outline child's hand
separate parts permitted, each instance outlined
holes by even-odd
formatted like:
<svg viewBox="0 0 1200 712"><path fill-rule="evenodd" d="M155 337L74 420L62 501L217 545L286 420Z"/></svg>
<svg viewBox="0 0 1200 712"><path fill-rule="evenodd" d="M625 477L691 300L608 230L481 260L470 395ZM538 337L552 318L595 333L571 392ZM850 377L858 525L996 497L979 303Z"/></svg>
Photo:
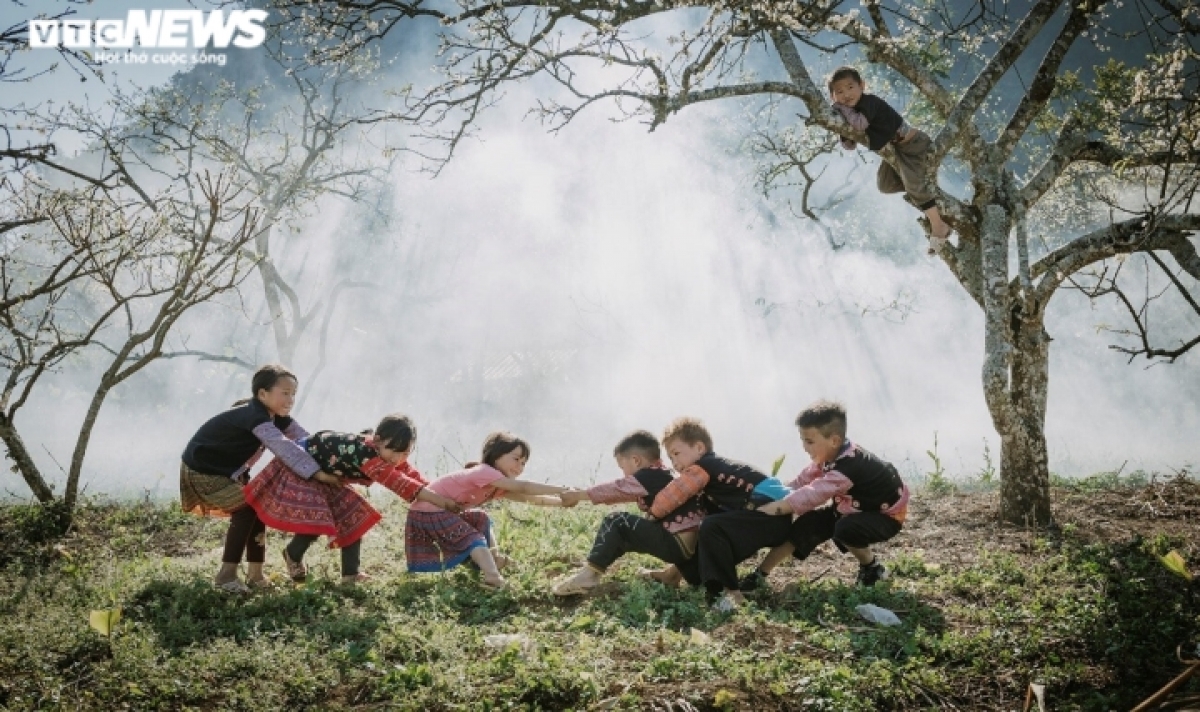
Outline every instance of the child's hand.
<svg viewBox="0 0 1200 712"><path fill-rule="evenodd" d="M463 510L462 506L456 501L441 495L437 495L437 499L432 503L444 510L455 513L461 513Z"/></svg>
<svg viewBox="0 0 1200 712"><path fill-rule="evenodd" d="M572 490L559 495L562 503L561 506L565 508L570 508L575 506L585 499L587 495L586 491L582 490Z"/></svg>
<svg viewBox="0 0 1200 712"><path fill-rule="evenodd" d="M319 471L312 477L320 482L340 487L343 486L344 482L343 478L321 471Z"/></svg>
<svg viewBox="0 0 1200 712"><path fill-rule="evenodd" d="M781 500L763 505L757 508L757 511L773 516L778 515L789 515L793 513L791 505Z"/></svg>

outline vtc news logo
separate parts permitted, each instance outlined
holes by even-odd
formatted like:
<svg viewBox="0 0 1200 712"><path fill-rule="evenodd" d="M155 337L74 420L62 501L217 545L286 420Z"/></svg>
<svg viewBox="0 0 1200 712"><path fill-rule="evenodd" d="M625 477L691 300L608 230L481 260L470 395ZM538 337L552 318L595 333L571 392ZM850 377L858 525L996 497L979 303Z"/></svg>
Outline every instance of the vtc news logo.
<svg viewBox="0 0 1200 712"><path fill-rule="evenodd" d="M113 48L226 48L231 44L239 48L252 48L261 45L267 36L263 24L268 14L265 10L234 10L226 16L224 11L174 10L129 10L125 19L98 19L31 20L29 30L29 48L84 48L88 47Z"/></svg>

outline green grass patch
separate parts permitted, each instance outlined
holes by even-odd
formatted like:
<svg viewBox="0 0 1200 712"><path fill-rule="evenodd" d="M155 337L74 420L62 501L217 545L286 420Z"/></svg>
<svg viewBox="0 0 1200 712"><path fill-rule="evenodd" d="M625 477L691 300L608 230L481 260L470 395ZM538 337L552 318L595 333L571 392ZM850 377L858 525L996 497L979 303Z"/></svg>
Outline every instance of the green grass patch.
<svg viewBox="0 0 1200 712"><path fill-rule="evenodd" d="M0 588L0 707L11 710L247 710L310 709L483 710L640 709L682 699L698 709L917 710L953 705L961 709L1016 709L1030 681L1046 683L1054 709L1128 709L1177 674L1176 645L1195 645L1200 632L1196 587L1166 568L1158 557L1189 543L1156 535L1112 543L1088 542L1069 532L1054 540L1032 539L1022 550L1004 551L981 541L975 560L958 564L928 559L935 553L894 548L888 560L894 579L872 589L854 588L830 576L814 581L780 579L732 617L710 611L698 590L671 590L639 580L633 572L652 561L635 556L612 571L613 587L591 598L564 601L549 595L549 585L583 559L604 509L583 507L562 512L509 504L494 509L497 534L516 564L507 591L491 592L466 567L443 574L408 575L403 566L403 507L386 508L384 522L364 541L364 564L376 580L357 589L338 586L337 552L311 550L312 582L243 597L218 593L209 582L218 562L223 523L184 516L169 506L87 503L65 535L54 530L55 515L20 506L0 510L6 555ZM868 624L854 610L865 602L897 611L904 622L893 629ZM111 638L88 627L89 612L100 609L122 612ZM271 535L269 567L277 572L282 535Z"/></svg>

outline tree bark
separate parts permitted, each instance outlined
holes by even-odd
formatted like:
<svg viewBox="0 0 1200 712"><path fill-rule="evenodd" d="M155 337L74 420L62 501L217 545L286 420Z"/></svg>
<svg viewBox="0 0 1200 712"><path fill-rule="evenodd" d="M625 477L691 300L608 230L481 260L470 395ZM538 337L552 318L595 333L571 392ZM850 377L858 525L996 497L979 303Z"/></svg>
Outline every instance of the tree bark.
<svg viewBox="0 0 1200 712"><path fill-rule="evenodd" d="M1052 523L1049 489L1048 449L1044 431L1048 384L1048 345L1050 340L1042 325L1040 317L1020 322L1014 333L1016 345L1012 352L1010 385L1008 392L1009 407L1015 416L1001 431L1001 491L1000 518L1005 521L1026 526L1045 526Z"/></svg>
<svg viewBox="0 0 1200 712"><path fill-rule="evenodd" d="M48 504L54 501L54 494L34 462L15 426L7 416L0 414L0 437L8 451L8 457L15 463L15 470L19 472L34 495L42 504Z"/></svg>
<svg viewBox="0 0 1200 712"><path fill-rule="evenodd" d="M101 382L94 394L83 422L80 431L72 457L72 461L64 494L64 506L68 512L73 511L77 498L79 481L91 435L100 411L107 396L116 382L111 373L117 369L118 360L102 378Z"/></svg>
<svg viewBox="0 0 1200 712"><path fill-rule="evenodd" d="M1025 526L1044 526L1051 523L1048 459L1044 428L1048 373L1048 337L1042 325L1042 310L1030 306L1030 294L1013 291L1009 268L1009 235L1013 226L1013 212L996 201L984 207L980 241L985 320L985 352L982 376L985 398L996 429L1001 439L1001 520Z"/></svg>

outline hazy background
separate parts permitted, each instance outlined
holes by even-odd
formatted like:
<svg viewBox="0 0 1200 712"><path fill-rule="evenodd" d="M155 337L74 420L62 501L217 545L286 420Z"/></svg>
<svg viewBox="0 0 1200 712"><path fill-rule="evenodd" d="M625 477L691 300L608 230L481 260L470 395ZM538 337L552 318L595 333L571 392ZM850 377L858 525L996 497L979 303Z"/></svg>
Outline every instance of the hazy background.
<svg viewBox="0 0 1200 712"><path fill-rule="evenodd" d="M441 474L474 457L488 431L508 428L529 440L534 451L526 476L573 485L619 476L609 454L618 437L640 427L659 433L674 416L693 415L707 422L719 453L769 469L774 458L787 454L782 474L791 475L806 462L792 421L801 407L820 396L840 399L849 409L850 437L917 477L930 469L933 440L951 477L973 477L984 465L985 444L999 467L999 446L979 385L983 346L981 314L937 258L927 257L915 210L896 197L874 193L874 167L861 171L861 204L881 227L874 236L838 235L852 245L835 253L819 230L788 213L784 195L766 199L753 191L751 159L732 151L734 106L690 108L650 134L637 123L610 123L611 107L597 106L555 136L523 115L532 95L516 89L481 122L480 140L468 141L436 180L406 164L395 171L385 195L393 219L383 227L368 222L360 208L328 198L302 225L282 263L310 298L349 274L378 288L346 292L332 318L328 366L314 383L305 377L315 362L315 342L304 345L295 365L305 399L294 415L308 430L370 428L385 412L402 411L415 418L420 436L414 464L428 475ZM1118 313L1063 290L1050 306L1051 366L1047 427L1052 472L1076 476L1121 467L1168 473L1200 462L1200 365L1193 353L1174 365L1127 365L1095 325L1118 322ZM249 392L249 371L226 365L173 359L156 363L113 393L97 424L82 483L87 492L176 498L179 454L197 426ZM259 363L276 359L257 278L251 278L242 299L191 313L177 333L194 345L232 349ZM67 463L86 401L70 373L41 389L18 421L37 462L49 474ZM29 494L17 474L5 474L4 490L21 498ZM884 253L854 247L873 240L891 245Z"/></svg>

